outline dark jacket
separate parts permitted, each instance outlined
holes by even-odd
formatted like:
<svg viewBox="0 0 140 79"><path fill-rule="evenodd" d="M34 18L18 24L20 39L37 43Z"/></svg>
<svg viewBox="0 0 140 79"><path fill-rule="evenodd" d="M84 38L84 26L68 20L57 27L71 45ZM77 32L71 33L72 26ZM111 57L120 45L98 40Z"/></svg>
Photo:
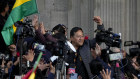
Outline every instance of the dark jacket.
<svg viewBox="0 0 140 79"><path fill-rule="evenodd" d="M92 75L89 64L93 58L91 54L90 48L92 48L90 47L94 48L96 43L94 39L92 40L85 40L83 46L80 47L79 50L81 56L85 67L87 71L89 78L92 78L93 75Z"/></svg>
<svg viewBox="0 0 140 79"><path fill-rule="evenodd" d="M89 63L92 61L93 57L92 57L90 49L93 48L97 47L96 46L96 39L93 38L92 40L85 40L83 45L79 48L79 51L81 56L86 69L88 73L89 78L91 79L93 76L90 69ZM97 29L102 30L100 29L104 29L104 26L103 25L99 25L98 27L97 25Z"/></svg>
<svg viewBox="0 0 140 79"><path fill-rule="evenodd" d="M38 42L45 45L47 50L51 51L53 46L54 48L55 46L55 44L57 41L53 36L47 33L43 35L40 30L40 27L39 29L35 31L36 35L35 38L37 41Z"/></svg>

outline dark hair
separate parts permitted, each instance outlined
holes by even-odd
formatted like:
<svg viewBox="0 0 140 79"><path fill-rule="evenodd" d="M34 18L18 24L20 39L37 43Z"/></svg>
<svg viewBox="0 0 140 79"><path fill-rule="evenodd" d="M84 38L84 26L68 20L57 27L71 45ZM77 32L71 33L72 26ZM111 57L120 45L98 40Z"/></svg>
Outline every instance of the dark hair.
<svg viewBox="0 0 140 79"><path fill-rule="evenodd" d="M82 28L78 27L75 27L71 29L70 33L70 37L74 36L75 33L80 30L83 32Z"/></svg>
<svg viewBox="0 0 140 79"><path fill-rule="evenodd" d="M59 24L55 26L52 30L53 33L55 30L59 32L60 33L66 34L65 33L66 26L62 24Z"/></svg>
<svg viewBox="0 0 140 79"><path fill-rule="evenodd" d="M0 0L0 13L4 12L6 7L8 4L8 0Z"/></svg>
<svg viewBox="0 0 140 79"><path fill-rule="evenodd" d="M66 39L66 36L62 33L57 33L52 36L58 40L56 41L64 41L65 43Z"/></svg>
<svg viewBox="0 0 140 79"><path fill-rule="evenodd" d="M93 60L90 62L90 66L91 72L93 75L99 75L101 70L103 69L103 67L100 61L98 60Z"/></svg>

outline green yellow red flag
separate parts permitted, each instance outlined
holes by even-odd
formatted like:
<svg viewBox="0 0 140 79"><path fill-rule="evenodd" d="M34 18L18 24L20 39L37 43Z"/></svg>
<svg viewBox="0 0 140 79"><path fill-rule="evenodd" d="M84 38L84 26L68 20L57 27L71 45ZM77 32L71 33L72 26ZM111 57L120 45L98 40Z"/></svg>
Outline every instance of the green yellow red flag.
<svg viewBox="0 0 140 79"><path fill-rule="evenodd" d="M2 33L1 31L4 40L6 44L7 45L8 45L12 44L14 39L13 37L15 30L16 32L16 27L12 25L16 22L19 21L25 17L35 13L38 13L36 2L36 0L16 0L16 1L8 18L3 28Z"/></svg>

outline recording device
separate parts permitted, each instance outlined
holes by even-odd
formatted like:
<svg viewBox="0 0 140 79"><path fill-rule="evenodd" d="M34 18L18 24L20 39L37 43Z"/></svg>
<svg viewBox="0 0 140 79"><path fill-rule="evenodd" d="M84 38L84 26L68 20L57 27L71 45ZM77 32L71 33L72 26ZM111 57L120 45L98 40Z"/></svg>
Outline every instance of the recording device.
<svg viewBox="0 0 140 79"><path fill-rule="evenodd" d="M64 79L66 78L66 74L67 68L66 70L67 63L66 65L66 60L68 60L68 54L76 51L72 45L71 43L66 40L66 36L62 33L57 33L54 35L52 36L57 39L57 43L55 43L55 47L53 53L54 51L54 55L58 56L57 63L55 64L56 70L56 79L61 79L62 77L62 75Z"/></svg>
<svg viewBox="0 0 140 79"><path fill-rule="evenodd" d="M66 43L70 49L74 52L76 52L76 50L72 44L68 41L66 41Z"/></svg>
<svg viewBox="0 0 140 79"><path fill-rule="evenodd" d="M140 49L140 42L139 41L135 42L131 41L125 41L124 44L124 46L127 46L138 45Z"/></svg>
<svg viewBox="0 0 140 79"><path fill-rule="evenodd" d="M52 62L56 61L59 57L60 55L60 57L63 56L64 53L62 52L67 52L65 54L71 53L75 53L76 51L76 50L72 44L68 41L65 42L65 43L61 41L59 41L57 45L57 48L54 49L56 49L55 52L57 49L57 53L54 54L57 56L53 56L51 57L49 63L51 61ZM63 50L60 50L61 49ZM65 56L65 58L66 58L66 57ZM54 62L54 64L55 64L55 63Z"/></svg>
<svg viewBox="0 0 140 79"><path fill-rule="evenodd" d="M98 29L94 31L97 33L96 36L96 42L99 43L104 42L107 46L112 47L120 47L121 42L120 35L119 35L110 31L112 31L112 28L108 28L108 30L103 30L105 29L99 30Z"/></svg>
<svg viewBox="0 0 140 79"><path fill-rule="evenodd" d="M55 44L55 48L53 49L54 51L53 50L54 54L54 55L59 56L63 56L67 54L68 53L76 52L76 50L72 44L68 41L66 40L66 36L64 34L60 33L56 33L56 34L52 36L57 39L57 42Z"/></svg>
<svg viewBox="0 0 140 79"><path fill-rule="evenodd" d="M16 22L15 25L17 27L16 34L17 36L22 37L34 37L35 36L35 32L34 28L31 23L31 20L27 18L27 20L26 18L24 22L20 21Z"/></svg>
<svg viewBox="0 0 140 79"><path fill-rule="evenodd" d="M112 53L114 54L109 54L109 57L110 61L119 60L119 59L123 59L123 57L122 53Z"/></svg>
<svg viewBox="0 0 140 79"><path fill-rule="evenodd" d="M9 54L4 54L0 52L0 65L1 65L3 60L7 62L8 62L9 58ZM5 69L0 66L0 79L3 79L5 73Z"/></svg>
<svg viewBox="0 0 140 79"><path fill-rule="evenodd" d="M130 48L129 51L130 56L133 56L131 57L136 56L140 55L140 42L139 41L135 42L131 41L125 41L124 44L124 46L129 46L138 45L138 48Z"/></svg>
<svg viewBox="0 0 140 79"><path fill-rule="evenodd" d="M55 43L54 54L57 56L63 56L64 54L64 49L65 43L62 41L57 41L56 45Z"/></svg>
<svg viewBox="0 0 140 79"><path fill-rule="evenodd" d="M17 27L15 37L16 40L15 40L20 46L19 45L20 56L19 69L19 73L21 76L22 72L22 55L26 53L24 52L28 52L26 51L23 50L24 46L23 48L24 38L31 37L35 37L35 30L31 23L31 20L27 18L23 21L25 22L19 21L14 24L16 27ZM25 47L25 50L28 48L29 47Z"/></svg>
<svg viewBox="0 0 140 79"><path fill-rule="evenodd" d="M52 65L55 66L59 57L57 56L54 56L50 57L49 61L47 63L53 62L52 63Z"/></svg>
<svg viewBox="0 0 140 79"><path fill-rule="evenodd" d="M4 59L5 60L9 60L9 55L7 54L0 53L0 60Z"/></svg>
<svg viewBox="0 0 140 79"><path fill-rule="evenodd" d="M45 46L41 44L38 43L34 43L33 45L33 49L36 50L41 51L45 51Z"/></svg>
<svg viewBox="0 0 140 79"><path fill-rule="evenodd" d="M58 59L58 56L52 56L50 59L51 62L53 62Z"/></svg>
<svg viewBox="0 0 140 79"><path fill-rule="evenodd" d="M65 35L61 33L57 33L52 36L58 40L56 41L58 42L54 43L53 54L57 56L64 56L64 53L66 52L65 49L66 44L65 46L66 39Z"/></svg>

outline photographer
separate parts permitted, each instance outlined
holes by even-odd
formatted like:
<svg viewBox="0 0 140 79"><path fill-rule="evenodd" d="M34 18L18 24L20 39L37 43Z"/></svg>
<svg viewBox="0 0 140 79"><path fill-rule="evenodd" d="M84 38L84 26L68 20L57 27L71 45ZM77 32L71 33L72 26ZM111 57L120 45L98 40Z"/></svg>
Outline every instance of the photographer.
<svg viewBox="0 0 140 79"><path fill-rule="evenodd" d="M140 75L140 57L139 59L140 55L140 42L139 41L135 42L131 41L125 41L124 44L124 46L129 46L136 45L139 47L137 48L138 47L134 48L130 48L129 51L129 56L128 54L124 60L123 58L124 69L125 74L126 72L126 76L128 76L130 78L136 78L134 77L140 78L139 73Z"/></svg>
<svg viewBox="0 0 140 79"><path fill-rule="evenodd" d="M51 62L47 64L46 64L42 61L41 60L38 66L37 73L35 74L37 74L35 79L54 79L55 77L55 68L56 67L52 66L52 62ZM47 72L47 77L44 76L45 73L45 76ZM48 71L45 71L46 70Z"/></svg>
<svg viewBox="0 0 140 79"><path fill-rule="evenodd" d="M132 59L133 63L134 64L132 64L134 68L138 71L140 71L140 55L138 56L137 57Z"/></svg>
<svg viewBox="0 0 140 79"><path fill-rule="evenodd" d="M90 62L90 67L91 71L94 76L93 79L100 78L102 78L100 72L101 71L104 69L106 70L106 69L111 72L112 72L110 75L110 79L111 77L112 79L113 73L112 69L108 64L109 63L105 63L100 57L101 53L102 54L100 46L99 46L97 43L94 51L91 47L91 52L94 59ZM103 77L103 79L104 79L104 78Z"/></svg>
<svg viewBox="0 0 140 79"><path fill-rule="evenodd" d="M19 57L17 55L16 46L13 44L8 47L9 49L9 53L10 55L9 60L7 64L7 66L5 70L8 70L8 73L10 78L14 78L16 76L14 75L19 75L19 71L18 73L19 69L19 64L18 66L19 62Z"/></svg>
<svg viewBox="0 0 140 79"><path fill-rule="evenodd" d="M132 66L133 66L135 70L135 74L132 75L137 77L140 78L139 73L140 75L140 55L138 56L137 56L133 58L132 59Z"/></svg>
<svg viewBox="0 0 140 79"><path fill-rule="evenodd" d="M0 78L8 78L8 70L5 65L6 63L6 61L3 57L2 62L0 67L1 69L1 73Z"/></svg>
<svg viewBox="0 0 140 79"><path fill-rule="evenodd" d="M36 16L34 16L34 18L32 22L33 25L35 29L35 35L36 33L35 39L36 41L44 45L46 45L46 50L47 48L50 52L52 50L50 49L54 46L52 45L58 41L53 37L53 36L46 32L43 22L39 24L38 21L38 17Z"/></svg>
<svg viewBox="0 0 140 79"><path fill-rule="evenodd" d="M10 44L12 45L8 46L9 50L9 53L8 53L3 56L2 57L2 62L1 69L3 70L2 73L3 73L2 76L6 78L9 77L10 78L14 78L14 76L19 74L18 69L19 71L19 65L18 67L19 61L19 57L17 55L16 46L14 44Z"/></svg>
<svg viewBox="0 0 140 79"><path fill-rule="evenodd" d="M136 74L135 71L135 70L131 63L131 60L128 54L123 50L121 50L122 55L123 53L123 58L120 62L119 60L121 66L121 70L123 73L125 78L128 78L133 79L135 77L132 75Z"/></svg>
<svg viewBox="0 0 140 79"><path fill-rule="evenodd" d="M27 54L25 55L23 55L23 60L24 58L26 62L27 61L33 62L35 55L34 50L30 49L29 49Z"/></svg>
<svg viewBox="0 0 140 79"><path fill-rule="evenodd" d="M45 63L47 62L43 59L45 58L41 58L40 62L39 63L38 67L36 71L36 75L35 79L45 79L43 78L48 79L54 79L55 75L55 69L50 62L50 65L49 63ZM34 50L30 49L29 49L27 54L23 56L23 58L25 61L29 61L30 63L31 68L35 63L37 57L35 57L35 55ZM48 76L47 77L45 76L46 74L46 72ZM48 73L49 73L49 74L48 75Z"/></svg>
<svg viewBox="0 0 140 79"><path fill-rule="evenodd" d="M60 33L66 34L64 35L67 36L67 27L66 26L62 24L59 24L55 26L52 30L53 34Z"/></svg>
<svg viewBox="0 0 140 79"><path fill-rule="evenodd" d="M91 70L90 69L89 64L92 59L90 51L90 48L94 48L96 43L96 40L95 39L91 40L84 40L83 30L79 27L74 27L70 32L70 37L72 45L74 46L77 51L75 55L75 59L73 60L77 60L73 63L75 63L76 69L76 74L77 72L79 77L80 75L82 78L83 79L87 79L92 78ZM97 28L100 29L104 29L104 25L103 27L101 19L99 16L95 16L93 20L98 24Z"/></svg>
<svg viewBox="0 0 140 79"><path fill-rule="evenodd" d="M44 45L45 45L46 49L51 52L53 52L55 47L56 47L57 43L59 42L58 38L55 37L56 34L61 34L59 35L64 34L66 38L67 30L67 29L65 25L59 24L54 27L52 31L53 34L51 34L45 30L44 24L42 23L38 24L38 18L36 15L33 20L33 23L37 23L33 25L36 25L34 26L36 35L35 37L36 41ZM52 48L53 46L54 48ZM34 22L35 21L37 22Z"/></svg>
<svg viewBox="0 0 140 79"><path fill-rule="evenodd" d="M50 69L49 64L45 63L48 61L45 61L49 58L45 58L44 55L43 53L43 55L40 62L39 63L38 68L36 72L37 73L36 78L37 79L44 79L46 74L45 75L46 71L48 71L49 67ZM34 66L36 59L37 61L38 53L36 52L34 51L36 50L30 49L29 48L27 54L23 55L23 59L25 62L29 61L29 66L32 67L33 67L33 64ZM52 75L52 74L51 73L51 75Z"/></svg>

